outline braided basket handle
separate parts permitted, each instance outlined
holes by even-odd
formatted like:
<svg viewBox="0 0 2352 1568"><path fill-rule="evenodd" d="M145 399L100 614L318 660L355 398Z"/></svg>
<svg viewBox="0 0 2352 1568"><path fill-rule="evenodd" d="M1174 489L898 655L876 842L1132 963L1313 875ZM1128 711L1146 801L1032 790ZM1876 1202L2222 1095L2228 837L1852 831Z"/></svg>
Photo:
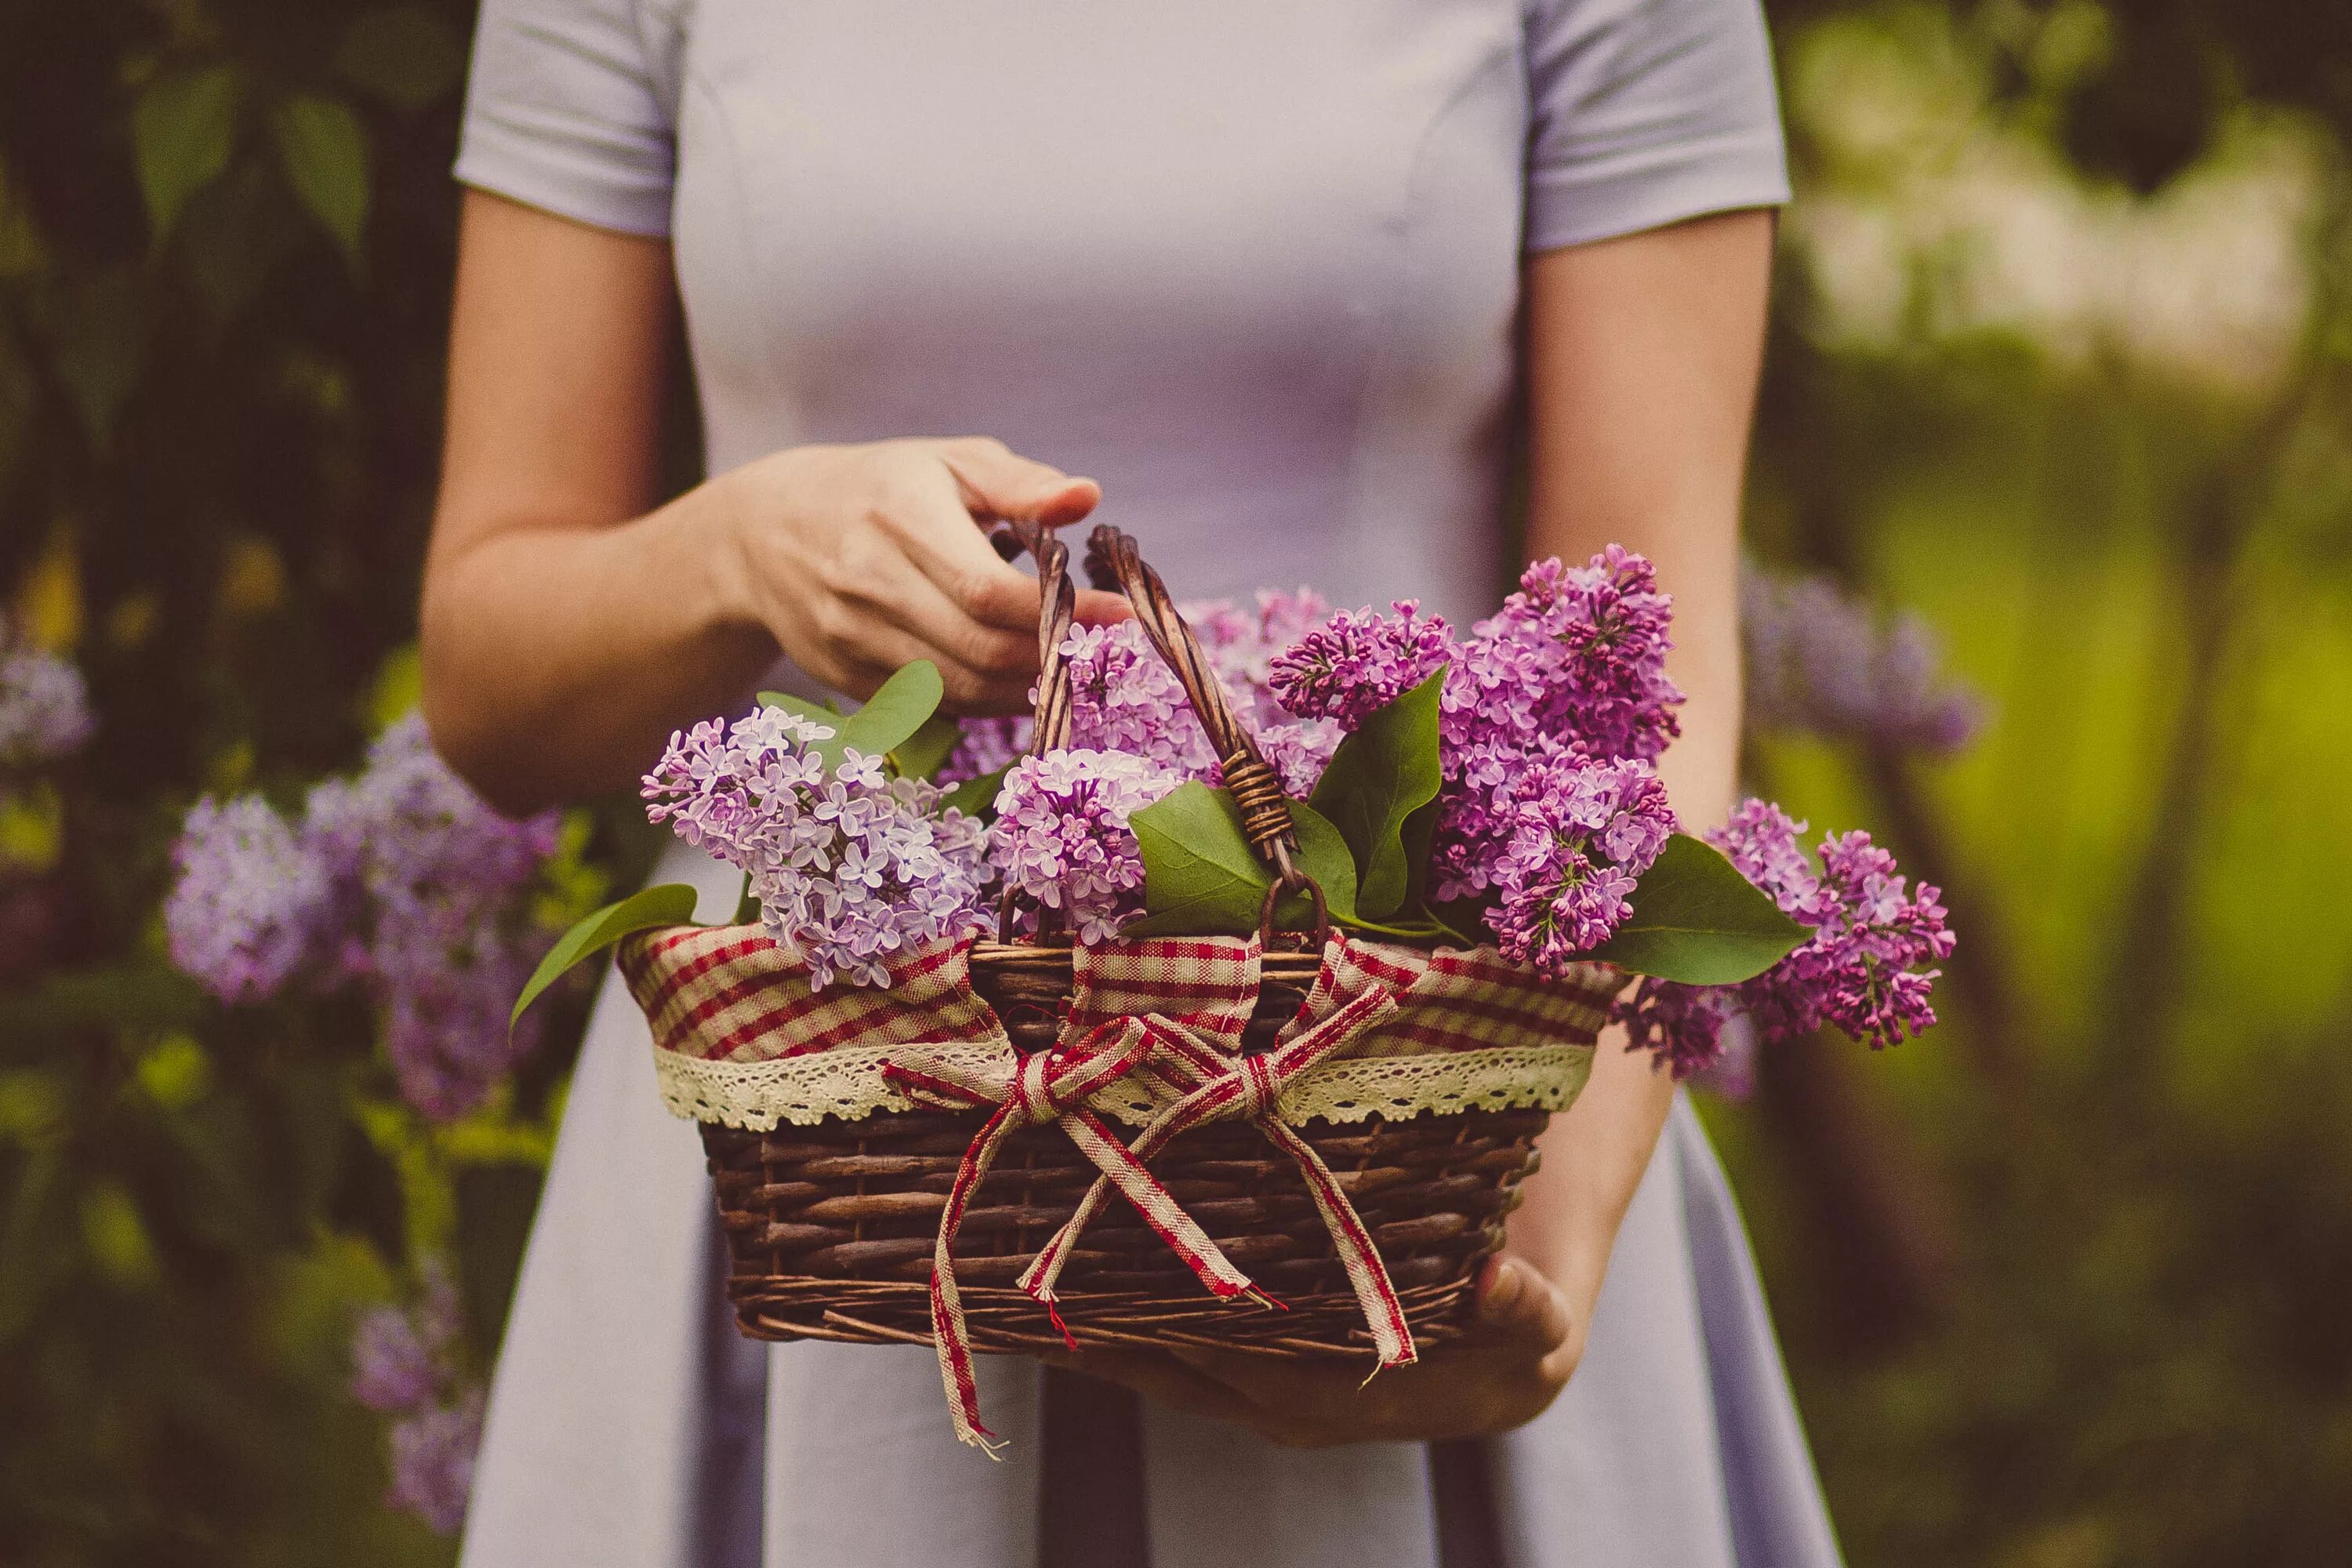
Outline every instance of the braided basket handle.
<svg viewBox="0 0 2352 1568"><path fill-rule="evenodd" d="M1156 571L1143 561L1134 539L1110 524L1099 524L1090 533L1085 565L1094 585L1124 593L1148 638L1179 680L1219 760L1223 781L1240 811L1244 837L1276 877L1262 902L1259 927L1261 940L1271 944L1276 910L1285 894L1304 892L1316 912L1312 932L1318 947L1329 931L1328 905L1320 887L1297 865L1298 841L1280 779L1233 710L1222 685L1192 628L1183 619Z"/></svg>
<svg viewBox="0 0 2352 1568"><path fill-rule="evenodd" d="M1279 777L1235 715L1204 651L1155 571L1142 560L1133 539L1111 525L1101 524L1089 536L1085 565L1092 586L1125 595L1150 643L1176 676L1220 760L1221 773L1242 815L1244 837L1276 877L1260 907L1260 940L1271 945L1276 910L1286 894L1305 893L1314 910L1313 938L1318 949L1329 931L1328 906L1320 887L1297 864L1298 843ZM1016 519L1003 524L999 540L1015 543L1036 563L1041 585L1040 661L1031 756L1067 745L1074 703L1071 679L1062 649L1074 619L1076 591L1068 569L1068 549L1051 529ZM999 915L1000 932L1010 931L1011 896L1009 889ZM1041 935L1053 910L1040 910Z"/></svg>

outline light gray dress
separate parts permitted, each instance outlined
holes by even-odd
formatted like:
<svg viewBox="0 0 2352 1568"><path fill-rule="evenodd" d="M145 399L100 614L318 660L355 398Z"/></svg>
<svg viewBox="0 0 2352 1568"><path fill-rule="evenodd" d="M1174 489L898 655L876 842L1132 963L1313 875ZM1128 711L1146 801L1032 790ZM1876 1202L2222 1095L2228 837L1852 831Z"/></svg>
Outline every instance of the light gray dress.
<svg viewBox="0 0 2352 1568"><path fill-rule="evenodd" d="M1490 607L1504 566L1498 516L1522 255L1787 196L1769 58L1754 0L485 0L458 177L590 225L672 238L714 472L793 443L982 433L1105 484L1105 516L1129 530L1183 597L1311 583L1348 605L1412 595L1463 622ZM710 1205L695 1134L657 1104L644 1023L610 985L592 1023L498 1371L466 1546L467 1568L720 1568L762 1514L769 1566L1030 1568L1036 1546L1038 1373L1025 1361L982 1362L985 1407L1012 1448L1001 1466L953 1443L929 1352L795 1344L765 1352L765 1432L755 1422L763 1356L717 1328ZM1679 1106L1624 1226L1578 1376L1549 1414L1491 1448L1505 1554L1515 1568L1823 1568L1838 1560L1736 1212L1694 1117ZM1150 1408L1143 1422L1151 1556L1157 1568L1434 1563L1429 1468L1417 1445L1283 1452L1224 1426ZM663 872L700 878L709 915L732 898L728 880L681 850Z"/></svg>

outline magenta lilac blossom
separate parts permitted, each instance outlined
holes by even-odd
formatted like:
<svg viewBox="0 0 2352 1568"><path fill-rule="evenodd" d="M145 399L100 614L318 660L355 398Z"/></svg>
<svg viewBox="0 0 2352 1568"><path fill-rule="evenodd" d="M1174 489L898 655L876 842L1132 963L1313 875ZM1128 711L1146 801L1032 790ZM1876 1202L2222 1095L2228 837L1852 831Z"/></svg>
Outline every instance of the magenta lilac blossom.
<svg viewBox="0 0 2352 1568"><path fill-rule="evenodd" d="M1423 615L1414 600L1400 600L1386 616L1367 610L1339 611L1288 646L1270 661L1269 689L1286 711L1303 718L1328 719L1347 731L1454 659L1456 653L1449 626L1442 617Z"/></svg>
<svg viewBox="0 0 2352 1568"><path fill-rule="evenodd" d="M1813 934L1773 968L1737 987L1689 988L1648 981L1621 1011L1635 1043L1655 1050L1680 1077L1712 1065L1719 1056L1725 1019L1743 1014L1764 1044L1832 1026L1875 1048L1896 1044L1936 1022L1929 994L1939 971L1928 966L1950 956L1955 942L1935 887L1906 884L1890 854L1860 831L1822 840L1818 871L1798 841L1804 827L1768 803L1751 800L1742 805L1724 828L1709 837L1744 874Z"/></svg>
<svg viewBox="0 0 2352 1568"><path fill-rule="evenodd" d="M1530 564L1500 612L1475 626L1444 693L1446 738L1451 745L1525 744L1538 735L1575 744L1597 758L1654 760L1680 731L1675 714L1683 695L1664 671L1672 600L1656 587L1654 570L1645 558L1612 545L1580 568L1567 568L1554 557Z"/></svg>
<svg viewBox="0 0 2352 1568"><path fill-rule="evenodd" d="M1493 866L1489 884L1496 900L1490 921L1505 957L1554 976L1604 941L1630 913L1629 900L1639 878L1656 858L1675 825L1662 785L1648 763L1631 760L1602 763L1562 753L1524 770L1494 798L1509 803L1508 834Z"/></svg>

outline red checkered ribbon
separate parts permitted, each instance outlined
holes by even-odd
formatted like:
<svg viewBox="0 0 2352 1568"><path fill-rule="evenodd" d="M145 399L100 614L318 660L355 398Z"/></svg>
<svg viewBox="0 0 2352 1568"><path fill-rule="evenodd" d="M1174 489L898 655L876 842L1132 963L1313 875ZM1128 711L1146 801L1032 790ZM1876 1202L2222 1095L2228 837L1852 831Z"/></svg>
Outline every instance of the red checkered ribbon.
<svg viewBox="0 0 2352 1568"><path fill-rule="evenodd" d="M930 1319L956 1435L994 1455L999 1445L982 1423L969 1338L954 1274L952 1248L971 1198L1007 1135L1022 1127L1056 1123L1103 1173L1097 1187L1115 1186L1213 1293L1222 1298L1256 1291L1252 1284L1090 1109L1087 1099L1145 1065L1155 1052L1150 1020L1128 1017L1103 1022L1068 1047L975 1068L916 1049L884 1065L884 1075L911 1100L952 1109L996 1105L961 1162L939 1225L930 1289Z"/></svg>
<svg viewBox="0 0 2352 1568"><path fill-rule="evenodd" d="M1308 1142L1280 1120L1277 1101L1285 1086L1359 1043L1398 1013L1395 995L1369 969L1342 962L1348 943L1332 942L1317 991L1325 1004L1318 1016L1311 1001L1276 1048L1263 1055L1234 1058L1158 1014L1139 1020L1153 1047L1152 1068L1187 1092L1151 1121L1126 1152L1134 1161L1147 1162L1177 1135L1200 1125L1224 1120L1247 1120L1297 1163L1366 1319L1380 1366L1408 1364L1417 1359L1406 1316L1371 1237L1335 1177ZM1020 1278L1021 1288L1053 1310L1056 1281L1080 1235L1108 1197L1108 1184L1099 1179ZM1150 1201L1180 1213L1172 1199L1160 1190Z"/></svg>

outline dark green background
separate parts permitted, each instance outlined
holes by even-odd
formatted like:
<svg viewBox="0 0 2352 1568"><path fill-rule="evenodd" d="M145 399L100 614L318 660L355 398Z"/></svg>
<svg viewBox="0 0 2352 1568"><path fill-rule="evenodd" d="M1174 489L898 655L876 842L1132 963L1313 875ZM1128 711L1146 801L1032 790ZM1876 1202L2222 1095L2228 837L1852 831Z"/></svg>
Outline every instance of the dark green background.
<svg viewBox="0 0 2352 1568"><path fill-rule="evenodd" d="M2352 1535L2352 581L2345 151L2352 127L2352 7L2310 0L1774 5L1801 195L1787 237L1750 512L1759 552L1926 609L1998 710L1984 743L1951 767L1787 741L1755 747L1756 781L1825 826L1871 825L1950 890L1964 944L1942 991L1948 1026L1886 1058L1808 1046L1779 1058L1752 1104L1708 1107L1751 1215L1832 1502L1854 1562L1894 1568L2338 1563ZM350 1316L419 1242L457 1258L478 1336L494 1333L530 1203L562 1063L542 1061L510 1102L443 1135L402 1118L364 1052L367 1018L318 1006L224 1015L168 973L154 920L176 816L202 789L286 789L355 760L370 725L403 702L433 476L455 196L447 176L470 6L321 0L0 0L0 592L24 625L83 662L104 726L48 804L19 811L0 895L0 1563L46 1565L446 1562L447 1546L382 1510L378 1427L341 1394ZM2205 277L2277 306L2267 338L2216 305L2204 346L2168 346L2130 294L2085 318L1971 293L1975 254L2017 237L2064 293L2130 275ZM1921 223L1940 237L1909 246L1865 331L1840 261L1870 222ZM2084 246L2036 245L2034 200L1952 195L1954 178L1998 166L2078 218ZM2285 220L2196 198L2268 157L2294 174ZM595 844L622 873L645 847L610 811ZM2283 233L2284 273L2211 246Z"/></svg>

